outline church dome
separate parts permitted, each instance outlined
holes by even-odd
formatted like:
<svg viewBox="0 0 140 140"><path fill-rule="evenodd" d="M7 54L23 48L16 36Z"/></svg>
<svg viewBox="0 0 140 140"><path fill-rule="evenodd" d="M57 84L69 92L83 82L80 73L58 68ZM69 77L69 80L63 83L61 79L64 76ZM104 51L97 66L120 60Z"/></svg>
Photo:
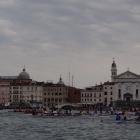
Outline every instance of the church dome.
<svg viewBox="0 0 140 140"><path fill-rule="evenodd" d="M64 85L64 82L63 82L61 77L60 76L59 82L56 84Z"/></svg>
<svg viewBox="0 0 140 140"><path fill-rule="evenodd" d="M25 67L22 72L19 74L18 79L30 79L30 77L28 73L26 72Z"/></svg>

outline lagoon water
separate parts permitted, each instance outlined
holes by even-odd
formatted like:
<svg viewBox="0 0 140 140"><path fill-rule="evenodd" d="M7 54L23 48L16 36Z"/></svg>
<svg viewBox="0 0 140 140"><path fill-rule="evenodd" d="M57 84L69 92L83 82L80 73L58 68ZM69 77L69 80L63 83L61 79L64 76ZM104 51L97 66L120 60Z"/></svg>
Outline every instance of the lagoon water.
<svg viewBox="0 0 140 140"><path fill-rule="evenodd" d="M43 117L28 115L20 113L8 112L8 110L0 110L0 140L140 140L140 124L134 123L106 123L100 122L101 118L99 117L74 116L70 116L64 117L65 116L57 117Z"/></svg>

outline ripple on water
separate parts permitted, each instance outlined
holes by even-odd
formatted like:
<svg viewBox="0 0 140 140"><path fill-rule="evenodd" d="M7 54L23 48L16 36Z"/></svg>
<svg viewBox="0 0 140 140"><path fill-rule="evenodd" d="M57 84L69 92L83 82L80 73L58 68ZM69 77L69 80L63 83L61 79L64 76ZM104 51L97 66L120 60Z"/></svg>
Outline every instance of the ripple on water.
<svg viewBox="0 0 140 140"><path fill-rule="evenodd" d="M96 118L90 117L89 118L79 116L73 117L37 117L29 115L26 115L18 113L13 113L4 111L3 113L1 110L0 115L0 136L1 140L9 140L7 139L14 140L121 140L119 139L128 140L140 140L140 136L139 132L140 128L140 124L129 123L125 124L109 123L101 123L100 121L101 119L97 117Z"/></svg>

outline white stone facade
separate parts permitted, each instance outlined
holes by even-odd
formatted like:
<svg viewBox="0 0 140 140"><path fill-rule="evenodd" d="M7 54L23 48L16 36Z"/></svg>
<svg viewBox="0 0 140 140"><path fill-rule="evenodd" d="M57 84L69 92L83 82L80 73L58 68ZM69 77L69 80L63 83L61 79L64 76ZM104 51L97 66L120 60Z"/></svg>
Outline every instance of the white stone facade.
<svg viewBox="0 0 140 140"><path fill-rule="evenodd" d="M115 97L115 87L113 82L105 82L103 86L103 104L108 106L114 104L112 103L116 100Z"/></svg>
<svg viewBox="0 0 140 140"><path fill-rule="evenodd" d="M24 85L22 88L22 97L23 101L28 102L42 102L42 98L43 86L43 82L33 82L28 85Z"/></svg>
<svg viewBox="0 0 140 140"><path fill-rule="evenodd" d="M123 100L127 101L140 100L140 76L129 71L127 71L123 73L115 77L114 76L115 88L116 95L115 98L117 100Z"/></svg>

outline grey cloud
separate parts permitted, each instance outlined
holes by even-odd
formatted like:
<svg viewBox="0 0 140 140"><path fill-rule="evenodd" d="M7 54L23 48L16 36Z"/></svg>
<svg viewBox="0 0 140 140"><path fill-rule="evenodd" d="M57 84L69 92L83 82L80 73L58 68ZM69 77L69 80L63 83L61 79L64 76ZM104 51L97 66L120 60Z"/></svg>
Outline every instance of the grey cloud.
<svg viewBox="0 0 140 140"><path fill-rule="evenodd" d="M118 57L118 62L120 62L123 70L123 60L119 60L120 58L127 59L131 62L139 57L139 48L140 40L139 36L140 26L139 27L140 19L140 12L139 8L140 2L137 0L115 0L76 0L19 0L10 0L0 5L0 41L1 57L7 64L11 61L10 67L15 64L18 66L27 64L34 78L36 77L38 70L43 72L38 74L42 79L52 78L56 79L60 73L67 74L70 64L72 68L77 70L77 86L83 87L90 83L87 81L94 81L93 78L97 82L110 78L110 67L113 56ZM7 68L6 64L2 64L2 66ZM105 69L105 72L100 69L100 67ZM131 61L129 56L134 57ZM93 74L98 73L100 77ZM78 84L78 80L82 83ZM104 59L105 63L102 63ZM137 68L139 67L135 66L133 67ZM16 68L12 69L16 71ZM8 69L4 70L8 72ZM58 72L56 74L56 68Z"/></svg>

